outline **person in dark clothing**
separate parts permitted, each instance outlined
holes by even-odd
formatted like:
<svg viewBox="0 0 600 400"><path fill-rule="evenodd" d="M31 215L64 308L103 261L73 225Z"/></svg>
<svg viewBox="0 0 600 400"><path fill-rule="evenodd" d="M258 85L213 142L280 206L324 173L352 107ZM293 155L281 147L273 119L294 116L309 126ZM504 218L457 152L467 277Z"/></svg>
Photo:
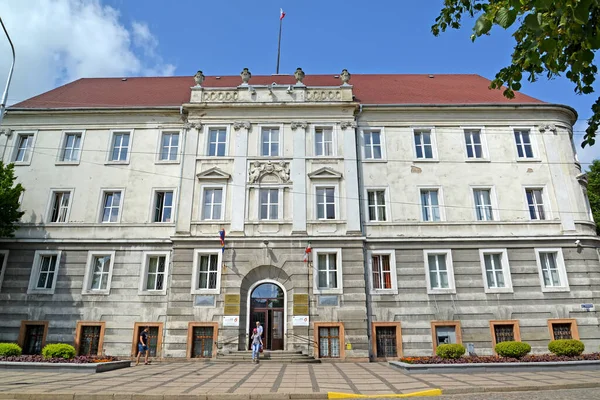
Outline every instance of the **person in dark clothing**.
<svg viewBox="0 0 600 400"><path fill-rule="evenodd" d="M149 356L148 337L149 327L145 327L143 331L141 333L139 337L138 348L138 352L136 362L136 366L140 364L139 363L140 357L142 353L145 353L145 360L144 364L147 365L149 364L148 358Z"/></svg>

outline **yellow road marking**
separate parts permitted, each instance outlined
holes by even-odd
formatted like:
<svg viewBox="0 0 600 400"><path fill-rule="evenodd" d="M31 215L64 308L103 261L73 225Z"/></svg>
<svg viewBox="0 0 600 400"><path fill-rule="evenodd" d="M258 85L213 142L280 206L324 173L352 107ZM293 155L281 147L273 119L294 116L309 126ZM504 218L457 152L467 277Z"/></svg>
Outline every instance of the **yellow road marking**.
<svg viewBox="0 0 600 400"><path fill-rule="evenodd" d="M350 393L332 392L328 392L328 399L338 399L361 398L407 398L411 397L434 396L440 396L442 393L441 389L432 389L428 390L401 394L388 394L368 395L354 394Z"/></svg>

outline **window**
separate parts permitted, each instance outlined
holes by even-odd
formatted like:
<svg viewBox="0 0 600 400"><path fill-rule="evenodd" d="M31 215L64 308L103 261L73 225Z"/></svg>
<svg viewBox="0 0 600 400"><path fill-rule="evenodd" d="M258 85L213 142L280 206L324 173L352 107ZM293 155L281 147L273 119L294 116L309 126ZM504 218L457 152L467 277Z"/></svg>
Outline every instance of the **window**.
<svg viewBox="0 0 600 400"><path fill-rule="evenodd" d="M222 187L216 188L205 187L204 191L202 209L202 220L223 220L223 193L224 189Z"/></svg>
<svg viewBox="0 0 600 400"><path fill-rule="evenodd" d="M105 252L96 252L90 251L88 253L88 257L84 280L82 294L100 294L107 295L110 293L110 289L112 277L112 273L115 256L115 251Z"/></svg>
<svg viewBox="0 0 600 400"><path fill-rule="evenodd" d="M36 251L29 284L28 294L40 293L43 294L53 294L55 289L58 273L61 257L61 251Z"/></svg>
<svg viewBox="0 0 600 400"><path fill-rule="evenodd" d="M492 204L492 198L491 189L485 189L473 189L473 193L475 205L476 217L478 221L494 221L494 212Z"/></svg>
<svg viewBox="0 0 600 400"><path fill-rule="evenodd" d="M565 291L569 291L569 286L563 255L561 249L535 249L541 286L543 292Z"/></svg>
<svg viewBox="0 0 600 400"><path fill-rule="evenodd" d="M336 217L335 187L316 187L317 209L317 219L335 219Z"/></svg>
<svg viewBox="0 0 600 400"><path fill-rule="evenodd" d="M45 345L48 328L48 321L21 321L21 325L19 334L18 343L22 350L22 354L27 355L40 355L42 349Z"/></svg>
<svg viewBox="0 0 600 400"><path fill-rule="evenodd" d="M319 358L340 358L340 327L318 327L319 341Z"/></svg>
<svg viewBox="0 0 600 400"><path fill-rule="evenodd" d="M119 222L120 218L120 210L122 198L122 194L121 191L103 191L103 203L101 222L106 223L110 223Z"/></svg>
<svg viewBox="0 0 600 400"><path fill-rule="evenodd" d="M532 188L530 189L526 189L526 196L528 209L531 220L546 220L546 215L544 207L543 189L539 188Z"/></svg>
<svg viewBox="0 0 600 400"><path fill-rule="evenodd" d="M550 335L551 340L567 339L571 339L580 340L577 323L575 319L549 319L548 324Z"/></svg>
<svg viewBox="0 0 600 400"><path fill-rule="evenodd" d="M52 203L50 211L49 222L56 223L61 223L68 222L68 218L70 209L71 197L71 191L53 191L51 199Z"/></svg>
<svg viewBox="0 0 600 400"><path fill-rule="evenodd" d="M367 256L370 261L369 265L371 276L371 293L391 293L389 294L397 293L397 278L396 269L395 250L378 250L368 252Z"/></svg>
<svg viewBox="0 0 600 400"><path fill-rule="evenodd" d="M372 337L374 337L373 346L373 352L378 359L385 359L396 358L402 355L402 348L401 327L399 322L374 322L372 325Z"/></svg>
<svg viewBox="0 0 600 400"><path fill-rule="evenodd" d="M445 293L455 293L455 285L453 273L453 267L451 250L425 250L424 253L426 274L426 278L428 287L428 294Z"/></svg>
<svg viewBox="0 0 600 400"><path fill-rule="evenodd" d="M520 334L519 324L518 320L500 320L498 321L490 321L490 327L492 338L492 348L495 348L496 344L503 342L510 341L521 341Z"/></svg>
<svg viewBox="0 0 600 400"><path fill-rule="evenodd" d="M20 163L27 164L31 162L31 158L33 150L33 146L35 135L34 133L19 133L16 137L16 142L15 154L14 159L15 163Z"/></svg>
<svg viewBox="0 0 600 400"><path fill-rule="evenodd" d="M81 145L83 133L81 132L67 132L64 136L63 145L61 150L60 159L61 162L78 162L80 158Z"/></svg>
<svg viewBox="0 0 600 400"><path fill-rule="evenodd" d="M440 208L439 193L439 189L421 189L421 201L422 215L423 221L441 221L442 217Z"/></svg>
<svg viewBox="0 0 600 400"><path fill-rule="evenodd" d="M482 135L480 130L470 129L465 129L464 134L466 146L467 158L470 159L481 159L485 158L483 145L482 140Z"/></svg>
<svg viewBox="0 0 600 400"><path fill-rule="evenodd" d="M259 193L260 201L260 211L259 216L261 220L277 220L279 217L279 189L260 189Z"/></svg>
<svg viewBox="0 0 600 400"><path fill-rule="evenodd" d="M75 345L78 355L84 355L88 356L99 355L103 354L103 342L105 327L105 322L81 321L77 321Z"/></svg>
<svg viewBox="0 0 600 400"><path fill-rule="evenodd" d="M160 357L162 349L163 323L157 322L136 322L134 325L134 337L132 343L132 355L136 356L138 352L139 339L142 332L147 326L149 328L148 339L149 357Z"/></svg>
<svg viewBox="0 0 600 400"><path fill-rule="evenodd" d="M383 157L382 138L381 131L377 131L364 131L363 135L364 139L364 154L365 160L375 160L382 159Z"/></svg>
<svg viewBox="0 0 600 400"><path fill-rule="evenodd" d="M434 154L432 136L431 130L414 130L414 139L416 155L416 159L435 159Z"/></svg>
<svg viewBox="0 0 600 400"><path fill-rule="evenodd" d="M315 128L315 156L334 156L333 132L332 128Z"/></svg>
<svg viewBox="0 0 600 400"><path fill-rule="evenodd" d="M434 354L438 345L445 344L462 344L461 326L459 321L432 321L431 324L433 347Z"/></svg>
<svg viewBox="0 0 600 400"><path fill-rule="evenodd" d="M313 249L314 271L314 292L318 294L343 294L342 283L342 270L341 249Z"/></svg>
<svg viewBox="0 0 600 400"><path fill-rule="evenodd" d="M111 149L109 161L114 162L128 162L129 160L130 132L113 132Z"/></svg>
<svg viewBox="0 0 600 400"><path fill-rule="evenodd" d="M506 249L480 249L480 258L484 283L484 288L486 293L492 293L513 292L512 283L507 253Z"/></svg>
<svg viewBox="0 0 600 400"><path fill-rule="evenodd" d="M198 250L200 249L194 251L194 262L191 293L194 294L220 294L220 288L222 257L222 250Z"/></svg>
<svg viewBox="0 0 600 400"><path fill-rule="evenodd" d="M215 345L216 339L218 336L218 323L200 323L190 322L188 326L187 354L187 358L211 358L216 357Z"/></svg>
<svg viewBox="0 0 600 400"><path fill-rule="evenodd" d="M176 161L178 157L179 139L179 132L163 132L161 136L161 140L159 158L160 161Z"/></svg>
<svg viewBox="0 0 600 400"><path fill-rule="evenodd" d="M533 148L529 130L515 130L514 133L518 156L518 158L527 158L529 159L534 158Z"/></svg>
<svg viewBox="0 0 600 400"><path fill-rule="evenodd" d="M227 151L227 132L226 128L210 128L208 131L208 156L225 156Z"/></svg>
<svg viewBox="0 0 600 400"><path fill-rule="evenodd" d="M140 294L158 294L162 295L166 294L169 260L169 252L146 252L144 255L144 261L142 266L140 288Z"/></svg>
<svg viewBox="0 0 600 400"><path fill-rule="evenodd" d="M279 156L279 144L280 140L279 135L279 128L262 128L261 135L261 155L264 156L276 157Z"/></svg>
<svg viewBox="0 0 600 400"><path fill-rule="evenodd" d="M173 222L173 207L174 191L155 191L154 211L153 222L167 222L165 223Z"/></svg>
<svg viewBox="0 0 600 400"><path fill-rule="evenodd" d="M9 250L0 250L0 291L1 291L4 275L7 267L7 263L9 254Z"/></svg>
<svg viewBox="0 0 600 400"><path fill-rule="evenodd" d="M386 211L385 190L367 190L368 206L368 211L369 221L375 221L379 222L387 220Z"/></svg>

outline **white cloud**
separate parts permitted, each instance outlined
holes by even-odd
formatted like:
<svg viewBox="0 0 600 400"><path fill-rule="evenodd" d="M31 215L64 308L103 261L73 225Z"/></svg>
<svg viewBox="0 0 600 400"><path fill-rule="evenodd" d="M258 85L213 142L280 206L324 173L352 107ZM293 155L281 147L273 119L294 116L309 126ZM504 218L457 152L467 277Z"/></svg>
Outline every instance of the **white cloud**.
<svg viewBox="0 0 600 400"><path fill-rule="evenodd" d="M19 101L51 89L59 85L84 77L172 75L176 67L163 61L157 54L158 41L144 22L132 22L132 27L129 31L120 20L118 11L110 7L102 5L99 0L5 0L0 2L0 13L15 46L17 60L9 94L9 104ZM10 48L2 31L0 37L0 85L3 89L11 61ZM134 51L136 47L143 51L139 55Z"/></svg>
<svg viewBox="0 0 600 400"><path fill-rule="evenodd" d="M583 136L587 127L587 121L583 120L579 120L574 126L574 135L578 157L582 165L582 170L587 170L591 162L596 159L600 159L600 131L598 134L596 144L592 146L587 146L584 148L580 147L583 140Z"/></svg>

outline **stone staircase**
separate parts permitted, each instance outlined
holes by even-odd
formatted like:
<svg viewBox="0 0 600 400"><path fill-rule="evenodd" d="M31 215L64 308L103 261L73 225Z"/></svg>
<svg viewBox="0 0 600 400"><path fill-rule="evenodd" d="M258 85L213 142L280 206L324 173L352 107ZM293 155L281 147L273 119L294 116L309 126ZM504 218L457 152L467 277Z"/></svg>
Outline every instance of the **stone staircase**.
<svg viewBox="0 0 600 400"><path fill-rule="evenodd" d="M260 354L260 362L275 363L283 363L287 364L292 363L319 363L322 361L310 356L306 355L299 351L280 351L282 350L272 351L266 350ZM224 354L219 353L215 361L223 363L251 363L252 357L252 351L235 351Z"/></svg>

